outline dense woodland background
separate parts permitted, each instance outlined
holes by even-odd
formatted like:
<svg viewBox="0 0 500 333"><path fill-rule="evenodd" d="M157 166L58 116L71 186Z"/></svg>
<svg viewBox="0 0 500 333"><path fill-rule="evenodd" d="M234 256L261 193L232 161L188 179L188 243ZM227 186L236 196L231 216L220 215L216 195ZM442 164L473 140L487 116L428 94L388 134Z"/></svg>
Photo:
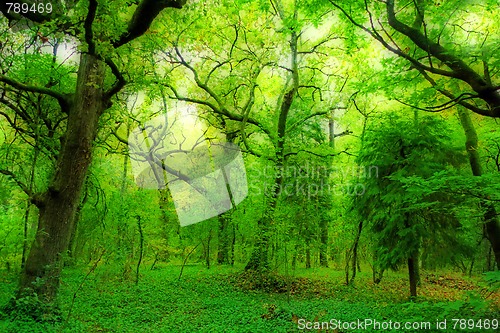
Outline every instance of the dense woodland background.
<svg viewBox="0 0 500 333"><path fill-rule="evenodd" d="M104 0L56 1L36 7L27 0L28 7L1 3L0 34L0 302L0 330L15 332L167 332L296 332L302 319L312 322L371 318L398 321L428 321L435 326L436 320L449 319L447 330L495 331L499 328L500 284L500 168L499 3L495 0L404 0L366 1L280 0L236 1ZM224 213L181 228L179 206L189 209L193 198L183 193L172 193L172 184L188 184L221 166L213 159L219 146L229 143L242 151L248 194ZM136 150L134 132L153 138L145 150ZM138 175L133 162L149 163L148 171ZM463 327L454 327L451 318L468 318ZM159 119L164 128L150 126ZM345 332L342 327L322 331ZM198 154L201 146L208 154Z"/></svg>

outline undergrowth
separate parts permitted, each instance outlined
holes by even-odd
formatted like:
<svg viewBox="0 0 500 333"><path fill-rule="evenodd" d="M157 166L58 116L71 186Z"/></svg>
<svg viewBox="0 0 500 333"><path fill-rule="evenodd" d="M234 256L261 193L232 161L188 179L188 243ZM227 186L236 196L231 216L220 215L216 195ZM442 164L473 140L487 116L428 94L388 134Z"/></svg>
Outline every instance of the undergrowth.
<svg viewBox="0 0 500 333"><path fill-rule="evenodd" d="M60 293L61 320L57 322L37 321L20 313L13 317L0 312L0 332L188 332L299 332L298 321L329 321L333 319L347 321L369 318L380 321L430 321L457 318L490 319L498 317L498 305L482 298L482 287L473 281L453 276L443 277L425 276L420 289L421 295L415 302L408 302L406 294L406 280L396 275L387 277L378 285L374 285L367 276L360 275L354 286L345 286L337 276L316 278L315 274L302 271L294 276L285 276L274 273L265 275L228 268L217 268L209 270L196 266L186 267L182 279L178 279L179 267L164 267L156 270L143 272L139 285L118 275L110 274L111 268L102 266L81 285L84 274L81 270L65 270ZM15 290L15 277L3 275L0 287L0 302L5 305ZM70 303L74 303L69 317ZM494 294L487 299L494 299L498 294Z"/></svg>

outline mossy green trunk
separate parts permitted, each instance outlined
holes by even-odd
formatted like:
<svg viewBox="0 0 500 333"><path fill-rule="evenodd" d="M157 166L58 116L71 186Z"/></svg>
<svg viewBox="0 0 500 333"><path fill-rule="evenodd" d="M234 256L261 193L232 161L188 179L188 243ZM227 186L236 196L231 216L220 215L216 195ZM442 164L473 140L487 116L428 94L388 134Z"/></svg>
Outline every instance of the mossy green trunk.
<svg viewBox="0 0 500 333"><path fill-rule="evenodd" d="M103 92L104 68L103 63L93 56L81 54L76 90L69 113L63 148L58 157L55 174L48 189L39 205L39 216L37 233L26 261L25 267L21 274L18 297L28 296L36 294L43 303L51 303L56 297L60 281L60 276L64 255L67 250L82 190L91 160L93 142L96 135L99 116L104 111Z"/></svg>

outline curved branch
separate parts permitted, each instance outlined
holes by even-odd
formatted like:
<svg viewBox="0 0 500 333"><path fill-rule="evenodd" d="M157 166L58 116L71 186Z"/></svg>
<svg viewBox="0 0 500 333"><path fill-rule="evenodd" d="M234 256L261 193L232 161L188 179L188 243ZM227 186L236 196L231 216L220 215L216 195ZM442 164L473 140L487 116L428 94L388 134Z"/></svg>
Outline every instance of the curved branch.
<svg viewBox="0 0 500 333"><path fill-rule="evenodd" d="M117 80L114 84L109 90L104 93L104 97L107 101L108 100L113 96L119 92L126 84L127 83L123 75L114 62L109 57L104 59L105 63L109 66L113 74L116 78Z"/></svg>
<svg viewBox="0 0 500 333"><path fill-rule="evenodd" d="M144 34L149 28L152 22L161 11L166 8L176 8L180 9L186 2L186 0L142 0L137 7L128 25L127 31L124 32L112 45L117 48Z"/></svg>
<svg viewBox="0 0 500 333"><path fill-rule="evenodd" d="M292 131L301 124L308 120L309 119L314 117L323 115L327 115L329 113L326 111L318 111L320 112L313 113L307 116L291 125L287 127L287 132L291 132Z"/></svg>
<svg viewBox="0 0 500 333"><path fill-rule="evenodd" d="M9 78L1 74L0 75L0 82L3 82L15 88L20 90L43 94L50 96L58 100L59 103L63 112L68 113L70 105L70 100L67 95L57 92L48 88L29 85L24 84L15 80Z"/></svg>
<svg viewBox="0 0 500 333"><path fill-rule="evenodd" d="M434 57L438 59L445 64L452 70L453 77L467 83L491 108L487 115L494 117L500 117L500 92L470 67L460 58L439 44L431 41L422 33L418 30L407 25L397 19L394 7L394 0L386 0L386 6L389 25L397 31L411 39L414 44ZM435 72L422 68L423 69L435 73Z"/></svg>
<svg viewBox="0 0 500 333"><path fill-rule="evenodd" d="M98 5L97 0L89 0L89 2L88 13L84 23L85 36L85 40L88 46L88 50L89 54L94 55L95 53L95 44L93 38L93 34L92 25L96 15L97 7Z"/></svg>
<svg viewBox="0 0 500 333"><path fill-rule="evenodd" d="M25 184L21 181L17 177L14 173L8 170L2 169L0 169L0 174L2 174L12 179L23 191L26 195L27 194L30 198L33 194Z"/></svg>

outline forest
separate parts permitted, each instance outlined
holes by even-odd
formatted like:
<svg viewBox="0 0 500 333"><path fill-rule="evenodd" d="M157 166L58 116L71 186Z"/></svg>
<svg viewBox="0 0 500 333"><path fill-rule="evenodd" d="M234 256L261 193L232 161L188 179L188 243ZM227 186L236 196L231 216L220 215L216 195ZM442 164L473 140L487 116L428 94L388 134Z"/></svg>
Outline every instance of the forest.
<svg viewBox="0 0 500 333"><path fill-rule="evenodd" d="M500 136L500 3L496 0L11 0L0 5L0 332L454 332L500 332Z"/></svg>

